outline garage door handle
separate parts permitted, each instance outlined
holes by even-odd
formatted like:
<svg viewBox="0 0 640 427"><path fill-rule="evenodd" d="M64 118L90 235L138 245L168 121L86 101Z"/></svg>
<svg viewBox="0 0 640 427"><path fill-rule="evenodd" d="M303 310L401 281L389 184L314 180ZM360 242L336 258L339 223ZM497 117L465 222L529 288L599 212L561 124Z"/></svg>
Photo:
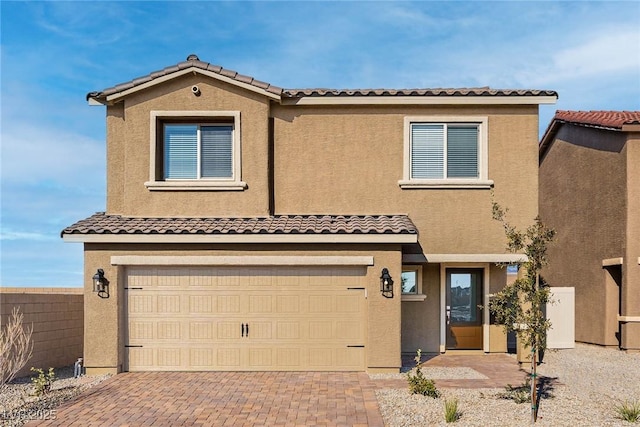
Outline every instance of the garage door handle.
<svg viewBox="0 0 640 427"><path fill-rule="evenodd" d="M241 336L244 337L245 335L245 325L243 322L241 325Z"/></svg>
<svg viewBox="0 0 640 427"><path fill-rule="evenodd" d="M249 337L249 326L247 322L246 327L246 337Z"/></svg>

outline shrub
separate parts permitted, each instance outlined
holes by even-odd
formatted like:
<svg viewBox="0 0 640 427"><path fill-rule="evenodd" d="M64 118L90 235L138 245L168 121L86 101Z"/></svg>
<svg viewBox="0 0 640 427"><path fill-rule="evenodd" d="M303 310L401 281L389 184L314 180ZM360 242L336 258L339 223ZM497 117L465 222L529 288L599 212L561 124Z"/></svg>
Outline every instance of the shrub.
<svg viewBox="0 0 640 427"><path fill-rule="evenodd" d="M23 316L18 307L14 307L6 325L0 329L0 390L7 383L11 382L19 371L23 368L31 357L33 349L33 343L31 339L33 331L33 326L28 328L23 326Z"/></svg>
<svg viewBox="0 0 640 427"><path fill-rule="evenodd" d="M55 377L54 368L50 367L46 375L42 369L32 367L30 371L36 372L38 375L32 378L32 382L34 386L34 394L37 396L41 396L48 393L51 389L52 385L56 378Z"/></svg>
<svg viewBox="0 0 640 427"><path fill-rule="evenodd" d="M503 393L499 393L498 396L503 399L507 399L512 400L516 403L519 404L525 403L530 401L530 390L531 386L529 377L527 377L525 381L522 385L514 387L510 384L508 384Z"/></svg>
<svg viewBox="0 0 640 427"><path fill-rule="evenodd" d="M445 421L448 423L456 422L460 417L462 413L458 409L458 400L455 398L451 399L446 399L444 403L445 413Z"/></svg>
<svg viewBox="0 0 640 427"><path fill-rule="evenodd" d="M414 370L410 371L407 375L409 387L409 391L413 394L420 394L424 396L428 396L434 398L438 398L440 394L432 380L425 377L420 368L421 358L421 350L417 349L417 355L414 359L416 362L416 366Z"/></svg>
<svg viewBox="0 0 640 427"><path fill-rule="evenodd" d="M625 401L616 407L617 412L619 417L623 420L630 422L636 422L640 421L640 399L635 401Z"/></svg>

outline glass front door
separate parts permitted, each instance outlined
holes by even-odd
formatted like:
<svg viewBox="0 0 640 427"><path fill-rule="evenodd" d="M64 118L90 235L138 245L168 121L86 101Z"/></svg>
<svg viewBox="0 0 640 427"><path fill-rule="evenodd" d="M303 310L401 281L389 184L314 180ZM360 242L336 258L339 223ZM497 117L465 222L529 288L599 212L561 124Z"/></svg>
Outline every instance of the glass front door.
<svg viewBox="0 0 640 427"><path fill-rule="evenodd" d="M482 309L478 306L482 304L483 286L483 269L470 269L452 268L446 270L446 349L483 349L482 322Z"/></svg>

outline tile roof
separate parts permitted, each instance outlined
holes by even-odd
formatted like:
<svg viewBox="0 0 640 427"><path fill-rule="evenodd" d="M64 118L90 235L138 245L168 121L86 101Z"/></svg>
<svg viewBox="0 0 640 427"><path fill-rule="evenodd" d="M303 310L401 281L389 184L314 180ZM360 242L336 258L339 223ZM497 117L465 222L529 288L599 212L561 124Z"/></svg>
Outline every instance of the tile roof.
<svg viewBox="0 0 640 427"><path fill-rule="evenodd" d="M640 111L573 111L557 110L553 120L570 123L595 126L613 129L621 129L624 124L640 124Z"/></svg>
<svg viewBox="0 0 640 427"><path fill-rule="evenodd" d="M196 55L191 54L182 62L134 79L100 91L89 92L86 98L100 100L107 97L166 76L184 69L192 67L212 72L239 82L251 85L283 98L320 97L382 96L500 96L557 96L556 91L544 90L530 90L492 89L488 87L472 88L402 89L332 89L320 88L298 89L284 89L222 67L201 61Z"/></svg>
<svg viewBox="0 0 640 427"><path fill-rule="evenodd" d="M186 60L175 65L166 67L163 69L151 73L100 91L91 92L87 94L87 99L94 98L105 98L110 95L127 90L151 81L158 78L166 76L186 68L193 67L208 71L230 78L239 82L249 84L256 87L277 95L281 95L283 89L265 82L260 81L252 77L240 74L238 72L215 65L201 61L195 54L190 54Z"/></svg>
<svg viewBox="0 0 640 427"><path fill-rule="evenodd" d="M546 154L560 128L567 123L579 126L584 126L612 131L624 131L624 127L628 125L636 126L640 124L640 111L577 111L557 110L555 115L547 127L542 137L538 146L538 157L541 161Z"/></svg>
<svg viewBox="0 0 640 427"><path fill-rule="evenodd" d="M542 90L524 90L502 89L492 89L488 87L482 87L478 88L444 88L422 89L323 89L319 88L315 89L284 89L283 96L294 98L303 97L370 96L557 96L556 91Z"/></svg>
<svg viewBox="0 0 640 427"><path fill-rule="evenodd" d="M150 218L127 217L118 215L109 215L99 212L90 217L79 221L62 231L61 236L72 234L234 234L418 234L417 229L407 215L289 215L264 217L234 218Z"/></svg>

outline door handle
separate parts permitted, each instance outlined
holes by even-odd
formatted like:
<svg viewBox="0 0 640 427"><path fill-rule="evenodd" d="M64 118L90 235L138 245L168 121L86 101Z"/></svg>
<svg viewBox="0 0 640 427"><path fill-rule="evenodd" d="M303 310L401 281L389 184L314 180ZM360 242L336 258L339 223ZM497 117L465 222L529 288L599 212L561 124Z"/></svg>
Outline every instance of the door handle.
<svg viewBox="0 0 640 427"><path fill-rule="evenodd" d="M249 337L249 326L247 322L246 327L246 337Z"/></svg>
<svg viewBox="0 0 640 427"><path fill-rule="evenodd" d="M243 322L241 325L241 336L244 337L245 335L245 325Z"/></svg>

